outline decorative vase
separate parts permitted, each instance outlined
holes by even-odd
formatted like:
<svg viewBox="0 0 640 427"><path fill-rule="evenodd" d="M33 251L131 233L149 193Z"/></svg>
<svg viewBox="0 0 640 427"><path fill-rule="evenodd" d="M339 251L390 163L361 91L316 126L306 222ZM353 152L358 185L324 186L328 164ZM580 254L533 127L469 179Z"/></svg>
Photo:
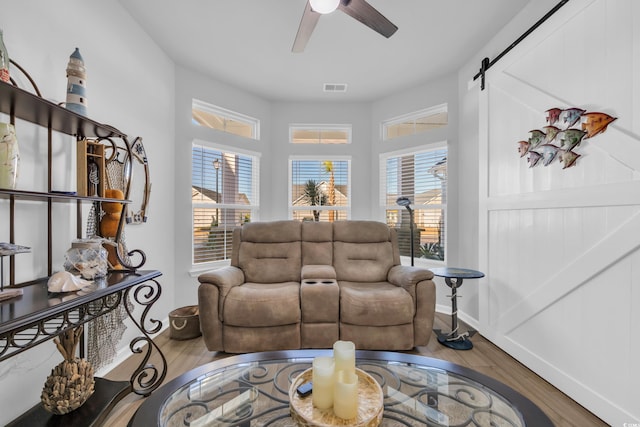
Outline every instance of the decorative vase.
<svg viewBox="0 0 640 427"><path fill-rule="evenodd" d="M42 390L41 399L44 408L51 413L58 415L64 415L82 406L93 393L95 388L94 369L88 361L75 357L75 353L83 328L79 327L78 329L65 331L59 338L54 338L55 344L65 360L56 366L48 377Z"/></svg>
<svg viewBox="0 0 640 427"><path fill-rule="evenodd" d="M107 250L102 245L102 239L80 239L72 242L72 247L66 251L64 267L66 271L74 273L78 272L84 279L91 280L98 278L103 277L107 274L108 270Z"/></svg>
<svg viewBox="0 0 640 427"><path fill-rule="evenodd" d="M16 138L14 125L6 123L0 123L0 188L11 189L15 189L18 177L19 157L19 153L18 142Z"/></svg>
<svg viewBox="0 0 640 427"><path fill-rule="evenodd" d="M5 45L3 39L3 33L0 28L0 80L9 83L10 81L10 75L9 71L10 59Z"/></svg>

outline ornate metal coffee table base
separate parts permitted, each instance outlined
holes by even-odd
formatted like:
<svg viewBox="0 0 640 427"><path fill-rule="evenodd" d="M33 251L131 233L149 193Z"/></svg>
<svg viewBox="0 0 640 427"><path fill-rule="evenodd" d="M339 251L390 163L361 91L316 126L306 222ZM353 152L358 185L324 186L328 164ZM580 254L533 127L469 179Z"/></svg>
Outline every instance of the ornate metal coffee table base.
<svg viewBox="0 0 640 427"><path fill-rule="evenodd" d="M219 426L253 426L288 427L294 425L290 416L289 393L292 382L303 372L309 368L314 357L331 355L331 350L297 350L237 355L218 360L185 373L163 386L144 401L129 423L130 427L157 425L161 427L214 425ZM514 390L496 380L469 369L441 360L403 353L368 351L356 351L356 365L375 379L382 388L384 405L382 427L428 426L432 427L485 425L519 427L533 426L540 427L554 426L549 418L532 402Z"/></svg>

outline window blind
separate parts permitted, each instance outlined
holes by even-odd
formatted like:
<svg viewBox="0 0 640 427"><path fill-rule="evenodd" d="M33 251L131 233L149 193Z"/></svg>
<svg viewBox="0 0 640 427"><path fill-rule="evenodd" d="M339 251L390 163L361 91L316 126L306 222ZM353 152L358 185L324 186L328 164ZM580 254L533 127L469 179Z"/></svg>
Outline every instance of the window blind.
<svg viewBox="0 0 640 427"><path fill-rule="evenodd" d="M410 256L410 213L405 207L398 206L396 202L399 197L406 197L411 199L415 225L414 236L415 243L414 252L419 257L444 261L446 236L447 174L447 148L418 151L400 155L381 155L382 184L381 204L385 211L386 220L389 225L398 229L398 236L401 255Z"/></svg>
<svg viewBox="0 0 640 427"><path fill-rule="evenodd" d="M292 218L300 220L327 221L343 220L349 218L350 202L349 174L350 160L334 159L325 160L291 159L290 164L290 209L292 213Z"/></svg>
<svg viewBox="0 0 640 427"><path fill-rule="evenodd" d="M193 234L193 264L222 260L230 258L233 229L251 221L256 215L259 207L258 196L258 175L259 162L257 156L247 155L194 144L192 148L192 200Z"/></svg>

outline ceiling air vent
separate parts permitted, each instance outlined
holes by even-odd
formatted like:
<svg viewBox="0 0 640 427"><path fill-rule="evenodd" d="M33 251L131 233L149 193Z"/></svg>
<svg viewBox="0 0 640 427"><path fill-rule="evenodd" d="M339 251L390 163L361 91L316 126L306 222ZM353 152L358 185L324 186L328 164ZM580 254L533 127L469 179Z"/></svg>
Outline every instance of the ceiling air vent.
<svg viewBox="0 0 640 427"><path fill-rule="evenodd" d="M325 83L324 86L323 91L326 92L339 93L337 92L343 93L347 91L347 84L331 83Z"/></svg>

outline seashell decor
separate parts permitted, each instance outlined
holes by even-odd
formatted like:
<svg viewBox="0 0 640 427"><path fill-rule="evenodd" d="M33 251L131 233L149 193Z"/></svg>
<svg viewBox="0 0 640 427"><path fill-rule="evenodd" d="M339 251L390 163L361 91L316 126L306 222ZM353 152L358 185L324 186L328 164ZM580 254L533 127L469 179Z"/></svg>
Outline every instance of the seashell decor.
<svg viewBox="0 0 640 427"><path fill-rule="evenodd" d="M63 292L70 292L79 290L92 285L92 281L85 280L66 271L61 271L53 274L48 281L48 291L56 293Z"/></svg>

